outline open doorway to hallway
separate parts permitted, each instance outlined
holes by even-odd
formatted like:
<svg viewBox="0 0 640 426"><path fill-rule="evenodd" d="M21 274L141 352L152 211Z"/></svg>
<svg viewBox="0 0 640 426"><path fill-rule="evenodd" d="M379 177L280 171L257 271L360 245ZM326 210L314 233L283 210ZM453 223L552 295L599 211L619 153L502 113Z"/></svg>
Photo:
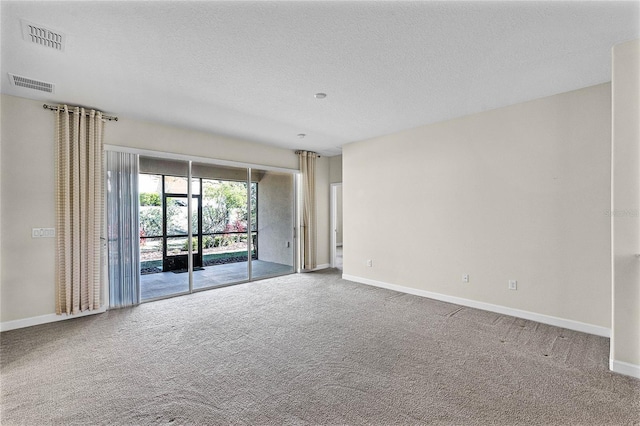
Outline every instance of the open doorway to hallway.
<svg viewBox="0 0 640 426"><path fill-rule="evenodd" d="M331 184L331 197L330 201L331 219L331 266L340 270L343 270L343 211L342 206L343 202L342 189L342 183Z"/></svg>

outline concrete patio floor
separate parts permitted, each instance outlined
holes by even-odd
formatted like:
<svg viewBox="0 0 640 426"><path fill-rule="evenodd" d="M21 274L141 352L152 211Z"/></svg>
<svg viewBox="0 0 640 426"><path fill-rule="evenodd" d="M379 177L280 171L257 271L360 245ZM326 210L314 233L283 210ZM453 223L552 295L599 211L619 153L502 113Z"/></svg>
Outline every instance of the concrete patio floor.
<svg viewBox="0 0 640 426"><path fill-rule="evenodd" d="M189 292L189 273L162 272L158 273L141 275L141 293L142 301L182 293ZM220 265L208 266L201 270L193 272L193 289L212 288L248 280L247 261ZM252 260L252 275L253 279L294 273L293 266L257 260Z"/></svg>

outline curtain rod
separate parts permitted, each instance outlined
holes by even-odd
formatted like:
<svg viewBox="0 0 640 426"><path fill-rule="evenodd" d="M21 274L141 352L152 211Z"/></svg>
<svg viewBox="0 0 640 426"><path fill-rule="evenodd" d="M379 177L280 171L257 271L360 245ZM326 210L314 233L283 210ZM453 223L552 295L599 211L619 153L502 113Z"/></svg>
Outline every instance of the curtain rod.
<svg viewBox="0 0 640 426"><path fill-rule="evenodd" d="M308 152L316 154L316 155L319 159L322 156L317 153L312 151L306 151ZM305 151L306 150L296 150L295 153L297 155Z"/></svg>
<svg viewBox="0 0 640 426"><path fill-rule="evenodd" d="M42 108L47 109L54 111L58 111L60 107L52 105L44 104ZM102 115L102 118L109 121L118 121L118 117L116 116ZM70 110L69 110L70 113L74 111ZM89 115L88 113L85 115Z"/></svg>

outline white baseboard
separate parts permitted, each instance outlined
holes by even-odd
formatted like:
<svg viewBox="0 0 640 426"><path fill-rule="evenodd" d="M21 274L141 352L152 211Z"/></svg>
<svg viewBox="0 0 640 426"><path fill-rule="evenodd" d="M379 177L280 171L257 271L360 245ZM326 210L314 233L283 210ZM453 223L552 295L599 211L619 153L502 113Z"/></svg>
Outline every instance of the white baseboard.
<svg viewBox="0 0 640 426"><path fill-rule="evenodd" d="M317 271L329 268L331 267L331 265L327 263L328 264L321 264L316 266L316 268L308 270L299 270L300 273L305 273Z"/></svg>
<svg viewBox="0 0 640 426"><path fill-rule="evenodd" d="M640 365L638 365L610 359L610 370L616 373L633 377L640 379Z"/></svg>
<svg viewBox="0 0 640 426"><path fill-rule="evenodd" d="M90 311L86 311L73 315L61 314L63 315L50 314L16 320L8 321L0 323L0 332L49 323L98 314L106 312L107 308L106 306L99 309Z"/></svg>
<svg viewBox="0 0 640 426"><path fill-rule="evenodd" d="M312 270L310 271L317 271L329 268L331 267L331 265L327 263L328 264L322 264L318 265Z"/></svg>
<svg viewBox="0 0 640 426"><path fill-rule="evenodd" d="M563 328L595 335L605 337L610 337L612 331L608 328L571 320L546 315L507 307L438 293L397 285L355 276L344 274L341 277L346 280L388 289L404 293L420 296L451 303L474 308L525 319Z"/></svg>

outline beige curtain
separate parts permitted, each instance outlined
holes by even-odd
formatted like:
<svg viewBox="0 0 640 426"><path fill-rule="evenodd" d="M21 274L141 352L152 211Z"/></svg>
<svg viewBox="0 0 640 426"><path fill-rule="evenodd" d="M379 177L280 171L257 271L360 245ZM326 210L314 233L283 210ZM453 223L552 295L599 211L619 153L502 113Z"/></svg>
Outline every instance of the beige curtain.
<svg viewBox="0 0 640 426"><path fill-rule="evenodd" d="M302 252L302 270L309 270L315 269L317 265L316 250L317 233L316 218L315 174L315 166L317 155L316 153L307 151L297 151L302 179L302 200L303 202L301 242Z"/></svg>
<svg viewBox="0 0 640 426"><path fill-rule="evenodd" d="M101 303L101 234L103 223L103 145L104 123L101 112L76 107L70 112L68 106L58 106L56 113L56 151L57 156L56 179L56 219L57 223L56 292L56 314L73 314L87 310L99 309Z"/></svg>

